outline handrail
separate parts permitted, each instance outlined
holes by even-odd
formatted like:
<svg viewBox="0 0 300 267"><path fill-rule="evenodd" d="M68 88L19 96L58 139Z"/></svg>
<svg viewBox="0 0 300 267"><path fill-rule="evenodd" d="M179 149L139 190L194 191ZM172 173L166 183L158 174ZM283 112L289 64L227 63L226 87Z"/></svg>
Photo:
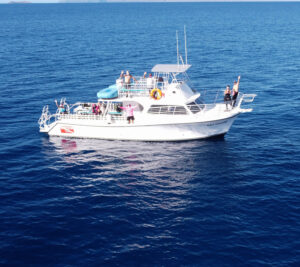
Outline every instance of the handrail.
<svg viewBox="0 0 300 267"><path fill-rule="evenodd" d="M242 101L246 103L250 103L254 101L254 98L258 95L254 94L243 94Z"/></svg>
<svg viewBox="0 0 300 267"><path fill-rule="evenodd" d="M104 115L86 114L60 114L59 113L58 118L63 119L76 119L81 120L79 119L86 120L121 120L125 120L126 118L125 114L109 114L108 112L108 115Z"/></svg>
<svg viewBox="0 0 300 267"><path fill-rule="evenodd" d="M56 121L58 117L58 113L52 114L50 114L48 105L47 105L43 107L42 113L38 121L39 127L40 125L40 130L46 130L48 127L52 119L54 119L54 123Z"/></svg>
<svg viewBox="0 0 300 267"><path fill-rule="evenodd" d="M224 111L224 90L215 90L212 89L208 90L201 90L201 100L199 103L196 99L189 104L175 105L162 105L152 106L141 114L150 114L173 115L195 115L208 112L213 109L214 109L218 112ZM80 110L73 110L78 106L88 103L88 107L87 111L92 111L92 105L95 103L77 102L71 105L67 105L64 98L63 101L67 106L67 113L60 113L59 108L55 111L57 113L51 114L48 106L44 106L40 117L38 121L41 131L47 131L50 129L50 125L60 119L99 120L109 121L120 120L126 120L126 113L114 113L116 107L110 101L108 105L104 103L105 110L100 114L79 114ZM240 92L236 100L235 106L229 109L234 109L238 108L244 112L251 110L249 109L240 109L242 102L251 103L257 95L255 94L244 94ZM121 94L129 94L133 92L149 95L149 89L136 89L133 87L126 89ZM206 93L216 91L216 95Z"/></svg>

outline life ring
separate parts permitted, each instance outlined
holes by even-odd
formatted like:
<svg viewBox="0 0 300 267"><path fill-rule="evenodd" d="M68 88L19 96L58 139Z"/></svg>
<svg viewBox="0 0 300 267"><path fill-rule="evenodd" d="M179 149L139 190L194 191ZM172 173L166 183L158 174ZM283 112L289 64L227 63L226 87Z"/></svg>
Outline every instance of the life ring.
<svg viewBox="0 0 300 267"><path fill-rule="evenodd" d="M154 99L156 100L160 100L162 97L162 91L160 89L156 88L154 89L150 92L150 96Z"/></svg>

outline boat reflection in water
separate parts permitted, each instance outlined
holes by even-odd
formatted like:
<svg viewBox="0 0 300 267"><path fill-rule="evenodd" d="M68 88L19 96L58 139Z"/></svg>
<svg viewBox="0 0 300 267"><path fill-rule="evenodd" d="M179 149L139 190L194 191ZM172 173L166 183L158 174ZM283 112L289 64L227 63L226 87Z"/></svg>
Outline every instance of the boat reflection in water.
<svg viewBox="0 0 300 267"><path fill-rule="evenodd" d="M59 156L61 163L72 164L85 164L89 163L95 168L103 171L109 169L116 174L127 170L133 167L134 171L143 172L152 171L151 176L158 175L162 175L172 169L172 177L177 175L173 170L176 169L191 171L196 167L194 171L209 169L211 164L220 158L222 162L226 162L230 157L227 147L226 142L223 138L219 138L211 140L203 140L184 142L165 142L161 143L157 142L112 141L93 139L63 139L59 137L50 137L48 142L54 150L54 155ZM229 158L225 158L227 154Z"/></svg>
<svg viewBox="0 0 300 267"><path fill-rule="evenodd" d="M159 208L166 209L184 209L188 207L196 192L197 197L205 197L205 202L214 195L213 191L220 190L229 185L231 179L225 179L221 176L235 169L235 164L232 160L230 148L224 139L209 141L211 140L183 142L141 142L109 141L94 139L63 139L56 137L46 138L44 147L47 152L47 156L55 159L57 163L53 169L67 185L70 196L81 198L84 191L88 190L90 196L99 197L101 202L105 198L122 206L145 209ZM226 166L231 169L226 170Z"/></svg>

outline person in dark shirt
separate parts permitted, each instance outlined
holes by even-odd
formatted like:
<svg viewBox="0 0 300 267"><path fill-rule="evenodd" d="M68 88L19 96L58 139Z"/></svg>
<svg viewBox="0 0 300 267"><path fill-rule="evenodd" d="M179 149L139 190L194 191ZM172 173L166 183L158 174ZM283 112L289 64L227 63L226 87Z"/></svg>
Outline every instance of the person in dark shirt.
<svg viewBox="0 0 300 267"><path fill-rule="evenodd" d="M228 110L228 105L232 106L231 105L231 92L230 87L228 84L227 86L224 93L224 101L226 105L226 110Z"/></svg>

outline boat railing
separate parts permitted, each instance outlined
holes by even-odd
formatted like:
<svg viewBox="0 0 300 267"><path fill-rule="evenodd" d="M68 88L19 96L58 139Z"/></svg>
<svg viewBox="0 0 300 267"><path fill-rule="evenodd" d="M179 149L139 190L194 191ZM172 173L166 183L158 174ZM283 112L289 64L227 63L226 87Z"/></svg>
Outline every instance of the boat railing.
<svg viewBox="0 0 300 267"><path fill-rule="evenodd" d="M49 108L47 104L46 106L43 107L42 113L38 121L39 126L41 131L47 130L50 124L54 122L58 119L57 114L59 113L52 114L49 112Z"/></svg>
<svg viewBox="0 0 300 267"><path fill-rule="evenodd" d="M224 101L224 90L220 89L205 89L200 91L201 95L201 98L204 103L209 104L214 104L219 103Z"/></svg>
<svg viewBox="0 0 300 267"><path fill-rule="evenodd" d="M78 119L78 120L82 119L86 120L90 120L105 119L105 116L92 114L59 114L58 117L60 119Z"/></svg>
<svg viewBox="0 0 300 267"><path fill-rule="evenodd" d="M255 100L253 99L258 95L254 94L242 94L241 101L242 101L246 103L251 103Z"/></svg>
<svg viewBox="0 0 300 267"><path fill-rule="evenodd" d="M59 114L58 117L60 119L86 120L107 120L111 119L118 120L124 120L125 118L122 113L118 114L113 114L109 112L107 115L101 115L103 114L98 115L94 114Z"/></svg>
<svg viewBox="0 0 300 267"><path fill-rule="evenodd" d="M108 112L108 114L106 115L101 115L103 114L98 115L94 114L59 114L58 117L60 119L65 119L84 120L124 120L127 119L123 113L115 112Z"/></svg>
<svg viewBox="0 0 300 267"><path fill-rule="evenodd" d="M92 108L93 103L82 103L78 102L72 105L68 105L65 113L61 113L58 108L55 114L50 114L48 106L44 106L41 116L38 122L40 126L40 131L45 131L49 128L50 124L58 120L63 119L86 120L94 120L115 121L126 120L126 116L125 112L119 112L113 107L105 108L105 111L103 113L99 114L92 113ZM188 113L187 109L194 114L202 112L207 112L213 109L217 112L223 112L225 103L224 102L224 94L223 90L216 90L216 94L212 94L212 90L201 91L201 97L199 100L186 105L186 107L178 105L156 105L152 106L148 111L149 114L174 115L187 115ZM240 107L243 102L250 103L254 101L256 94L244 94L240 92L236 100L236 104L234 107L231 105L227 108L230 110ZM88 106L86 110L80 110L76 111L76 107L84 106ZM145 91L148 95L150 90L142 90L141 92ZM214 95L209 99L206 97L210 95ZM75 111L77 113L72 113ZM82 113L85 111L87 113Z"/></svg>
<svg viewBox="0 0 300 267"><path fill-rule="evenodd" d="M215 95L214 99L212 99L212 97L210 102L207 101L207 98L204 97L205 101L206 100L202 110L205 112L209 111L213 109L220 110L218 111L223 112L224 110L224 105L226 105L226 103L224 101L224 91L219 89ZM230 110L238 108L242 105L243 101L245 103L249 103L253 102L255 97L256 97L256 94L244 94L240 92L239 92L235 105L233 105L233 101L230 102L227 108Z"/></svg>
<svg viewBox="0 0 300 267"><path fill-rule="evenodd" d="M204 103L209 104L224 103L224 90L222 89L209 89L205 90L201 90L200 92L201 96L201 99ZM239 99L242 99L243 95L240 91L237 99L237 103ZM249 99L254 95L248 95L251 96L246 98ZM245 99L242 101L247 102L249 101ZM251 103L253 101L252 99ZM254 97L256 96L255 94Z"/></svg>
<svg viewBox="0 0 300 267"><path fill-rule="evenodd" d="M139 77L138 77L135 82L130 84L131 85L124 85L123 83L119 85L119 96L147 96L149 95L152 89L157 88L161 90L162 91L164 91L168 84L168 81L164 81L164 80L161 81L153 77L149 82L149 78Z"/></svg>

